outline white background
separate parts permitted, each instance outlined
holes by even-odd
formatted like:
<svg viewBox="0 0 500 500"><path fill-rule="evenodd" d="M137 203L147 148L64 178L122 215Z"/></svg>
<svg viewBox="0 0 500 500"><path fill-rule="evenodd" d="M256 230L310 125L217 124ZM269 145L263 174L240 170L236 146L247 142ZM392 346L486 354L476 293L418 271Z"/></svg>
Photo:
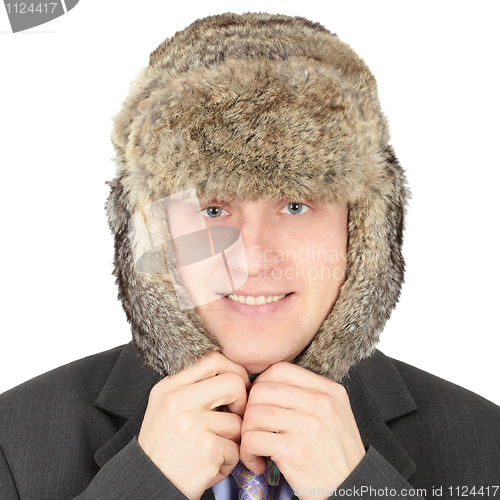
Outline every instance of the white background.
<svg viewBox="0 0 500 500"><path fill-rule="evenodd" d="M226 12L260 11L303 16L322 24L352 46L365 59L377 78L382 106L390 121L394 148L406 171L413 194L408 217L404 248L408 270L401 300L383 334L380 347L385 353L459 384L500 405L499 372L500 328L498 321L500 270L498 261L499 197L499 46L497 2L425 1L322 1L182 2L143 0L134 2L83 0L65 16L26 32L11 34L6 12L0 11L1 246L1 344L0 392L69 361L128 342L131 334L111 275L113 246L103 207L109 190L104 182L114 177L113 151L109 138L112 116L118 111L132 81L160 42L200 17Z"/></svg>

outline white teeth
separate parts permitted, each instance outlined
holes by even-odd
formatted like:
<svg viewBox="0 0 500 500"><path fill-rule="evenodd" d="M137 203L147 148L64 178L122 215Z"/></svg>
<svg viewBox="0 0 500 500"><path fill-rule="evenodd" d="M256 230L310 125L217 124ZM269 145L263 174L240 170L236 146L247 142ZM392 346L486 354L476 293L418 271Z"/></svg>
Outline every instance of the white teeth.
<svg viewBox="0 0 500 500"><path fill-rule="evenodd" d="M268 303L275 302L284 298L287 294L276 296L260 296L256 298L252 296L234 295L230 294L226 296L231 300L239 302L248 305L260 305Z"/></svg>

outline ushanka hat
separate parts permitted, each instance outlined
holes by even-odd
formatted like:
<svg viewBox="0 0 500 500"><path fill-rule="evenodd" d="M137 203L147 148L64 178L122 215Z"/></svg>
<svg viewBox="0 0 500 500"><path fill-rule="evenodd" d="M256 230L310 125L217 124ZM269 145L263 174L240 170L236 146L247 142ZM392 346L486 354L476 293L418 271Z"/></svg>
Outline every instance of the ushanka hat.
<svg viewBox="0 0 500 500"><path fill-rule="evenodd" d="M404 174L389 143L388 125L380 109L375 79L361 57L321 25L299 17L250 13L242 15L228 13L198 20L162 43L150 56L149 64L134 82L119 114L115 117L112 139L116 152L117 171L106 206L110 227L115 239L114 270L123 307L131 325L134 343L148 364L161 375L171 374L189 365L206 352L220 349L216 339L206 330L194 308L182 308L174 266L165 266L162 273L140 263L148 248L140 250L139 228L130 221L143 221L150 237L156 231L164 242L150 242L149 255L159 265L159 259L171 264L176 258L168 239L168 222L160 229L146 219L157 202L180 193L194 192L200 203L213 199L246 200L269 199L312 200L317 203L336 202L348 203L348 274L331 311L313 339L294 363L339 382L353 364L373 353L381 332L399 297L404 275L404 262L401 252L406 202L409 195Z"/></svg>

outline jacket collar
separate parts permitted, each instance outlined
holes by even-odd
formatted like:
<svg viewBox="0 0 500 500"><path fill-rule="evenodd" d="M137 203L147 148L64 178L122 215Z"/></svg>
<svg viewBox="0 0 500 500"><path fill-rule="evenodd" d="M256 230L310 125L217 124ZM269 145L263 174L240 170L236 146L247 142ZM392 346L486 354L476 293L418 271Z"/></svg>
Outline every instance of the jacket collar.
<svg viewBox="0 0 500 500"><path fill-rule="evenodd" d="M372 357L362 361L350 370L343 383L348 392L352 409L365 447L372 446L407 480L415 471L417 466L388 427L387 423L417 410L417 406L401 376L390 359L378 350ZM132 438L138 435L147 405L150 390L161 378L145 364L131 342L124 347L98 397L95 402L95 406L108 413L125 421L124 425L94 455L97 464L101 467L129 443ZM203 500L214 499L210 488L202 497Z"/></svg>

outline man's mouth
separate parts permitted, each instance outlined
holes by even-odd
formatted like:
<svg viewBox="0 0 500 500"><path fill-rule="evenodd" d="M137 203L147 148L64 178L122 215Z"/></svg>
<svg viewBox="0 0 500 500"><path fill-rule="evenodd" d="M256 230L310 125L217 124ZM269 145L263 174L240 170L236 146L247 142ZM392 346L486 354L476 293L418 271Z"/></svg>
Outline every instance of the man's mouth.
<svg viewBox="0 0 500 500"><path fill-rule="evenodd" d="M290 293L281 295L257 296L259 297L240 295L233 294L223 295L230 300L244 304L249 305L260 305L269 304L273 302L277 302L281 300L292 293L291 291Z"/></svg>

